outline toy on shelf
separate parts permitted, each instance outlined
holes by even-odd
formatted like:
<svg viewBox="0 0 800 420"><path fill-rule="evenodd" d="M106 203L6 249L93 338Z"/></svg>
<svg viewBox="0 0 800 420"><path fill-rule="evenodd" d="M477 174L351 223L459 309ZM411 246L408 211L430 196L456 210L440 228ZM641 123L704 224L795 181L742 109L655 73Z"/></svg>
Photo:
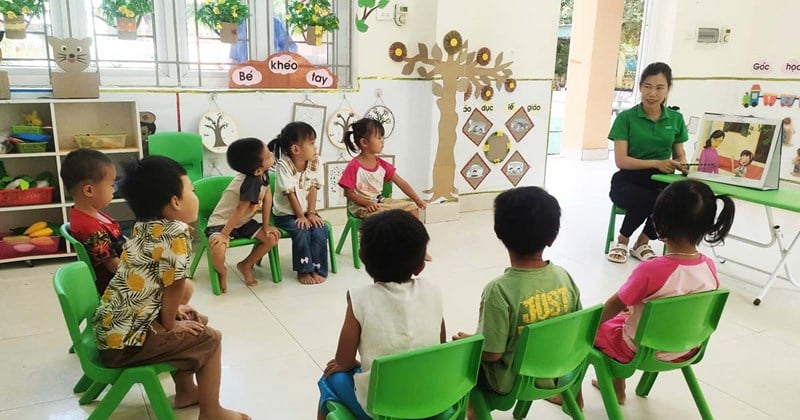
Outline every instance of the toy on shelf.
<svg viewBox="0 0 800 420"><path fill-rule="evenodd" d="M34 255L54 254L59 252L60 238L56 233L55 226L45 221L38 221L27 227L17 228L5 233L0 234L0 259L4 259Z"/></svg>
<svg viewBox="0 0 800 420"><path fill-rule="evenodd" d="M46 171L39 174L35 178L27 175L18 176L14 177L7 174L4 165L0 161L0 207L5 206L14 206L44 204L52 202L54 189L54 179L52 174Z"/></svg>

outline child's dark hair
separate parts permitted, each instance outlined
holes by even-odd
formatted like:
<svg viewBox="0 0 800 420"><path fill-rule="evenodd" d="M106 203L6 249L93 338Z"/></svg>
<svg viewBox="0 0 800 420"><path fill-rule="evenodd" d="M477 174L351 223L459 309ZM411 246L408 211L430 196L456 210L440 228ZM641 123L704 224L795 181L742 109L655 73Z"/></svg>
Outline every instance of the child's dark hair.
<svg viewBox="0 0 800 420"><path fill-rule="evenodd" d="M645 80L649 77L661 74L667 79L668 87L672 87L672 71L669 65L665 63L661 62L655 62L648 65L642 72L639 84L640 88L644 84Z"/></svg>
<svg viewBox="0 0 800 420"><path fill-rule="evenodd" d="M724 131L718 129L718 130L713 131L707 140L706 140L704 148L712 147L711 146L712 139L717 138L725 138L725 134Z"/></svg>
<svg viewBox="0 0 800 420"><path fill-rule="evenodd" d="M99 183L102 180L108 167L114 165L113 161L105 154L97 150L81 148L71 151L65 158L62 164L60 175L66 190L71 192L83 182Z"/></svg>
<svg viewBox="0 0 800 420"><path fill-rule="evenodd" d="M360 233L360 257L364 264L367 272L375 281L403 283L410 280L412 275L424 262L429 236L423 224L411 214L402 210L389 210L369 216L361 222Z"/></svg>
<svg viewBox="0 0 800 420"><path fill-rule="evenodd" d="M685 239L697 245L703 240L711 244L716 244L722 242L729 232L734 220L735 209L733 200L727 196L715 196L711 189L704 183L693 180L683 180L669 185L658 197L655 204L653 216L654 224L659 237L675 240ZM723 207L717 217L717 199L723 202Z"/></svg>
<svg viewBox="0 0 800 420"><path fill-rule="evenodd" d="M158 219L163 217L163 208L169 204L172 197L182 197L183 187L181 176L187 175L186 171L180 164L169 158L161 156L148 156L141 160L126 162L123 166L125 175L120 185L120 191L133 211L138 220Z"/></svg>
<svg viewBox="0 0 800 420"><path fill-rule="evenodd" d="M363 118L350 125L350 129L344 133L343 140L348 152L352 154L358 152L361 148L360 139L367 139L378 132L382 138L385 134L385 130L382 124L377 120L370 118Z"/></svg>
<svg viewBox="0 0 800 420"><path fill-rule="evenodd" d="M236 171L248 175L253 175L254 172L262 166L262 155L265 144L259 139L250 137L236 140L229 145L226 153L227 161L230 167Z"/></svg>
<svg viewBox="0 0 800 420"><path fill-rule="evenodd" d="M740 154L740 158L743 157L748 157L749 159L747 166L748 165L751 163L752 163L753 158L753 154L751 151L744 149Z"/></svg>
<svg viewBox="0 0 800 420"><path fill-rule="evenodd" d="M798 156L800 156L800 148L798 148L797 151Z"/></svg>
<svg viewBox="0 0 800 420"><path fill-rule="evenodd" d="M494 201L494 230L497 236L503 243L508 250L519 256L532 256L543 251L546 246L552 245L559 231L561 211L558 201L551 195L541 188L532 186L515 188L499 194Z"/></svg>
<svg viewBox="0 0 800 420"><path fill-rule="evenodd" d="M291 122L282 129L279 135L268 143L268 149L274 153L276 159L280 159L284 155L291 156L291 146L307 139L313 139L317 137L317 134L312 126L304 122Z"/></svg>

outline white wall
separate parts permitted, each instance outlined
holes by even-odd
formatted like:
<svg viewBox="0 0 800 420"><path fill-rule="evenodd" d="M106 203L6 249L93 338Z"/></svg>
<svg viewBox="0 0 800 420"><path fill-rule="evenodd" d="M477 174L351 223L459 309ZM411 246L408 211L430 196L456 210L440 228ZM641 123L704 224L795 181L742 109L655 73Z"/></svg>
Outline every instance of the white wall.
<svg viewBox="0 0 800 420"><path fill-rule="evenodd" d="M677 77L739 77L760 76L752 71L753 62L764 60L778 65L790 59L800 59L800 47L793 32L797 25L797 18L800 14L800 1L712 0L677 0L677 7L671 59L671 64ZM725 27L732 29L730 40L727 44L698 44L694 38L698 26ZM764 74L773 77L788 77L776 68L772 73Z"/></svg>
<svg viewBox="0 0 800 420"><path fill-rule="evenodd" d="M410 54L415 54L420 41L429 47L441 41L443 34L455 28L470 42L470 51L487 45L495 58L502 51L505 61L512 61L513 78L522 79L512 95L500 90L492 101L471 98L465 103L473 107L492 106L493 111L484 112L494 123L492 130L507 130L504 125L511 114L506 111L510 101L518 105L539 105L540 109L530 113L536 127L519 143L513 142L511 153L518 149L532 168L519 185L543 185L549 112L550 80L534 80L552 78L555 55L559 1L496 0L488 7L477 7L488 3L466 3L453 0L409 0L402 2L409 7L408 24L399 28L391 21L377 21L374 14L367 19L370 27L367 33L355 32L356 68L361 78L356 84L356 89L345 93L348 102L361 114L377 101L376 90L382 90L382 100L393 110L397 122L395 131L386 143L385 153L395 155L399 172L418 192L430 187L439 116L431 90L431 81L419 80L416 72L408 77L401 75L403 64L390 61L388 47L394 41L406 43ZM226 91L217 93L215 105L209 93L180 93L181 130L196 132L201 115L219 107L234 117L239 126L241 136L254 136L266 141L275 136L292 117L292 104L303 100L302 92L281 91L275 92ZM139 109L155 112L158 132L178 130L176 93L103 93L104 97L132 97L138 101ZM458 135L456 146L456 166L459 171L476 151L483 157L483 151L460 132L469 114L459 112ZM513 185L500 173L503 162L497 165L489 164L492 170L489 176L478 188L478 192L505 190ZM311 93L311 101L327 107L327 118L343 104L343 92ZM218 170L229 173L224 156L206 153L207 169L216 164ZM323 161L341 160L338 152L323 135ZM462 194L475 192L458 173L455 184ZM456 105L461 111L465 102L460 97Z"/></svg>

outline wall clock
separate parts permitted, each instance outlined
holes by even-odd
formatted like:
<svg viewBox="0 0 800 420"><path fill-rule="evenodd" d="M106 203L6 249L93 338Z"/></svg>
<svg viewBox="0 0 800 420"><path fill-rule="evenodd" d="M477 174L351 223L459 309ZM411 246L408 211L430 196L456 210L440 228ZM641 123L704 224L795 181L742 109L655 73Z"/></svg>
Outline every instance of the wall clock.
<svg viewBox="0 0 800 420"><path fill-rule="evenodd" d="M238 126L231 115L221 110L216 110L204 114L200 119L198 131L202 138L203 145L209 150L216 153L225 153L227 149L228 145L239 138L239 131Z"/></svg>

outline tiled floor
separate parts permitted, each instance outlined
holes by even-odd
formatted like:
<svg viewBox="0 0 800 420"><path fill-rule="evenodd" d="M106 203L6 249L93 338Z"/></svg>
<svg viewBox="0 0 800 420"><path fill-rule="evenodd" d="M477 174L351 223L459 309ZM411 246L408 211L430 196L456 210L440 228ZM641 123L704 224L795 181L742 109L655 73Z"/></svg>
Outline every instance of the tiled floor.
<svg viewBox="0 0 800 420"><path fill-rule="evenodd" d="M226 296L213 297L207 284L205 268L199 268L194 305L209 316L212 324L223 332L223 404L249 413L256 419L313 419L317 397L316 382L326 361L333 356L343 315L346 289L371 281L364 272L351 267L349 249L340 256L340 271L321 286L302 286L293 280L289 264L289 242L283 241L283 266L285 281L278 285L269 282L266 268L257 272L262 284L251 289L234 280ZM800 317L800 292L780 283L758 308L751 304L755 288L723 275L722 285L733 290L719 330L712 339L706 359L695 369L716 419L796 419L795 404L800 365L795 358L800 352L800 330L795 323ZM0 359L3 363L0 385L0 419L85 419L94 406L79 406L71 389L81 374L77 359L67 353L68 337L51 284L51 276L64 259L27 268L23 265L0 265ZM607 262L601 251L608 217L607 183L613 170L611 162L578 162L552 157L548 163L548 188L561 202L563 213L561 235L545 256L568 269L581 289L584 307L602 302L619 286L636 263L617 265ZM490 211L463 214L459 222L430 224L432 262L423 275L440 283L443 292L448 333L474 330L480 292L486 281L502 272L508 261L504 249L493 235ZM662 374L647 400L630 395L623 412L630 418L682 419L699 417L680 373ZM154 418L141 389L135 387L113 417L127 419ZM738 207L736 231L763 239L764 233L755 229L765 223L762 209L743 205ZM729 242L725 250L762 266L778 260L773 254ZM585 384L587 418L606 418L598 392ZM559 409L538 401L533 407L530 418L565 418ZM749 273L728 264L720 268L760 280L760 275ZM179 419L197 418L197 408L176 411ZM229 261L237 261L245 251L241 248L230 251ZM793 215L777 213L778 222L786 224ZM169 396L174 388L167 376L162 379ZM495 413L497 419L511 419L510 413ZM798 257L791 262L798 273Z"/></svg>

